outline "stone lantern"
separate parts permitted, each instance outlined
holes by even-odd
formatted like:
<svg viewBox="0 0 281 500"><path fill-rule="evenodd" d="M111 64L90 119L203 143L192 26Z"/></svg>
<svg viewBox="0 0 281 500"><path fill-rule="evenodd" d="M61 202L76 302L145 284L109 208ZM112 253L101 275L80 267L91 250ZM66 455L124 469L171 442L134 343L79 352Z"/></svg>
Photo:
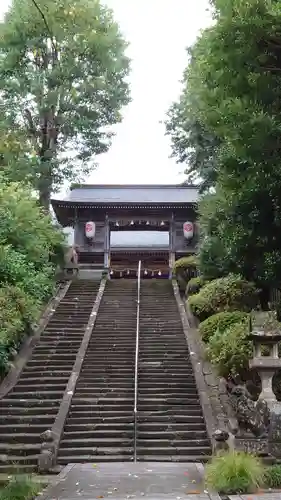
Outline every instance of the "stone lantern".
<svg viewBox="0 0 281 500"><path fill-rule="evenodd" d="M249 337L253 342L254 347L253 358L249 364L251 368L256 370L260 376L262 388L259 398L260 402L266 402L269 414L268 453L277 458L281 458L281 403L277 401L276 397L273 391L272 383L274 375L281 369L281 359L279 358L278 345L281 340L281 332L275 320L275 324L268 324L267 327L256 328L252 329ZM267 350L268 355L262 355L263 347Z"/></svg>
<svg viewBox="0 0 281 500"><path fill-rule="evenodd" d="M261 379L262 389L258 399L266 401L270 409L272 404L275 404L277 400L272 388L272 383L273 377L277 371L281 369L281 360L278 353L278 345L281 340L281 331L276 330L268 331L265 329L253 329L248 337L253 341L254 348L253 357L249 364L251 369L256 369ZM269 355L262 355L263 346L269 353Z"/></svg>

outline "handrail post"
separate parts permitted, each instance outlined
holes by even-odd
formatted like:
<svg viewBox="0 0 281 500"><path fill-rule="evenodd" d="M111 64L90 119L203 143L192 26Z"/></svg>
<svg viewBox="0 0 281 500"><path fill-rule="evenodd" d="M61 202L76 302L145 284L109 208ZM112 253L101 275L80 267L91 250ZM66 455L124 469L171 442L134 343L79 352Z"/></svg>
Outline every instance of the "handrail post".
<svg viewBox="0 0 281 500"><path fill-rule="evenodd" d="M134 462L138 461L137 460L137 431L138 397L138 372L139 350L139 337L140 315L140 289L141 267L141 260L138 264L137 285L137 308L136 331L136 337L135 360L135 366L134 389Z"/></svg>

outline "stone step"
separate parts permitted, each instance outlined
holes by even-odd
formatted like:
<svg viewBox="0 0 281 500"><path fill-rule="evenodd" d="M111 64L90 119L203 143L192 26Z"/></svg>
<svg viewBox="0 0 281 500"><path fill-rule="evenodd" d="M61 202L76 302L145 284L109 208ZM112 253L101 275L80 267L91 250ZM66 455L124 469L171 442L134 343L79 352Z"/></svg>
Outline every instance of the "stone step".
<svg viewBox="0 0 281 500"><path fill-rule="evenodd" d="M34 383L30 384L25 380L21 380L17 385L17 393L21 392L27 394L25 393L30 393L32 390L31 394L34 392L37 396L41 391L42 383L43 382L38 380L37 383L33 382ZM53 389L55 389L55 391L60 393L65 390L66 384L67 384L67 380L63 380L59 379L59 381L54 380L54 382L52 383L48 383L44 382L44 390L49 392ZM14 394L16 393L12 393L10 394Z"/></svg>
<svg viewBox="0 0 281 500"><path fill-rule="evenodd" d="M82 454L88 456L90 461L92 462L94 456L104 456L108 457L111 455L120 455L132 457L133 455L133 446L118 446L118 444L115 446L104 446L98 447L100 446L94 447L96 446L78 448L72 447L60 447L60 456L67 457L78 457ZM75 459L71 458L68 463L74 462L75 464ZM61 463L61 459L59 459L59 463Z"/></svg>
<svg viewBox="0 0 281 500"><path fill-rule="evenodd" d="M60 403L60 399L63 394L63 390L55 391L45 391L41 389L41 390L37 392L32 391L14 391L9 394L10 399L23 399L33 401L33 400L42 399L47 399L56 400Z"/></svg>
<svg viewBox="0 0 281 500"><path fill-rule="evenodd" d="M157 455L159 454L151 455L144 455L143 453L139 454L138 458L138 462L177 462L186 464L187 463L206 463L213 457L209 454L201 454L201 450L199 448L197 454L187 455L182 454L177 456L175 453L171 453L171 455Z"/></svg>
<svg viewBox="0 0 281 500"><path fill-rule="evenodd" d="M15 387L0 402L0 452L6 459L0 463L0 472L13 470L15 463L17 472L31 472L36 470L38 458L41 448L41 433L52 427L61 404L62 398L68 382L95 300L99 286L99 282L87 282L79 281L79 283L72 282L63 301L58 306L33 351L32 356L25 366Z"/></svg>
<svg viewBox="0 0 281 500"><path fill-rule="evenodd" d="M89 435L88 438L84 436L83 439L77 438L79 439L71 438L67 439L67 436L65 435L60 444L61 449L72 449L72 453L74 449L82 449L92 449L97 447L104 448L112 448L119 447L117 448L129 447L133 446L134 433L132 429L129 433L129 437L122 435L119 438L115 435L109 434L107 437L106 433L103 437L96 436L92 439ZM1 448L1 442L0 444L0 450Z"/></svg>
<svg viewBox="0 0 281 500"><path fill-rule="evenodd" d="M12 410L13 409L18 409L22 412L27 411L32 408L42 412L42 410L48 411L52 408L56 408L60 403L61 399L51 399L50 401L42 400L39 397L36 401L32 398L21 398L15 399L8 397L1 400L0 408L3 413L8 409ZM12 394L14 393L10 393L9 396Z"/></svg>
<svg viewBox="0 0 281 500"><path fill-rule="evenodd" d="M48 387L47 386L52 383L55 384L60 384L64 383L65 384L68 380L68 375L62 376L55 376L51 374L52 375L46 376L42 375L42 371L40 374L40 379L37 377L25 375L21 375L21 377L17 383L17 388L24 385L28 383L30 383L29 388L33 385L37 387L37 385L42 385L40 384L44 383L44 387Z"/></svg>
<svg viewBox="0 0 281 500"><path fill-rule="evenodd" d="M133 455L133 451L131 448L128 452L124 452L117 449L115 455L113 449L111 453L106 453L103 455L97 455L96 453L92 455L88 454L83 455L83 454L71 456L69 455L64 455L62 450L59 460L59 463L66 466L70 463L85 463L89 462L94 463L107 462L132 462L134 458Z"/></svg>
<svg viewBox="0 0 281 500"><path fill-rule="evenodd" d="M85 446L85 443L92 441L96 444L102 439L108 440L117 438L122 440L123 437L130 439L134 436L134 424L132 423L129 425L124 425L114 428L110 428L106 423L98 429L90 430L92 429L73 431L69 431L65 430L64 440L68 442L75 443L81 441L83 442L82 446ZM166 441L169 443L171 439L173 441L173 445L178 443L178 440L183 446L189 442L194 441L194 431L190 430L174 431L167 429L160 431L141 431L138 429L137 435L139 443L145 446L147 441L149 446L155 443L159 445L159 441ZM196 436L196 440L208 440L206 431L202 430L198 430ZM1 436L0 440L5 440Z"/></svg>
<svg viewBox="0 0 281 500"><path fill-rule="evenodd" d="M37 443L11 442L8 443L0 442L0 454L13 453L20 455L29 455L40 454L41 444L38 439Z"/></svg>
<svg viewBox="0 0 281 500"><path fill-rule="evenodd" d="M96 397L100 398L100 397L113 394L115 398L121 398L129 395L131 397L131 401L134 397L134 388L130 388L126 389L122 388L116 389L118 388L103 387L105 388L76 388L76 397L80 398L85 396L89 398Z"/></svg>
<svg viewBox="0 0 281 500"><path fill-rule="evenodd" d="M71 426L83 425L87 424L92 425L103 423L103 422L116 424L119 423L124 423L129 424L133 422L134 418L133 411L129 412L123 411L125 412L113 412L105 412L97 410L96 412L74 412L72 411L68 418L65 429L66 428L71 430Z"/></svg>
<svg viewBox="0 0 281 500"><path fill-rule="evenodd" d="M48 425L54 421L57 411L57 407L52 415L49 409L48 414L40 414L38 411L38 414L34 414L34 412L26 414L22 414L22 408L20 412L11 414L5 411L6 417L0 417L0 424L3 425L7 420L7 414L9 417L9 422L8 426L12 429L19 426L21 424L25 426L28 425L30 428L34 425L44 425L45 429Z"/></svg>
<svg viewBox="0 0 281 500"><path fill-rule="evenodd" d="M138 443L138 447L137 449L138 455L138 459L144 459L143 456L147 456L151 455L158 456L165 456L169 455L172 456L187 455L191 456L194 455L198 455L205 456L203 455L211 456L211 450L209 445L197 445L196 441L192 442L190 440L191 446L177 446L175 447L171 446L167 447L163 446L152 446L154 447L143 446Z"/></svg>
<svg viewBox="0 0 281 500"><path fill-rule="evenodd" d="M79 437L85 435L89 432L94 435L96 433L100 433L105 431L111 433L125 431L131 432L134 427L134 423L131 418L130 421L119 423L114 422L108 423L109 422L99 423L95 424L82 422L76 425L72 423L65 426L65 438L74 437Z"/></svg>
<svg viewBox="0 0 281 500"><path fill-rule="evenodd" d="M135 341L136 335L136 281L129 281L123 293L119 293L120 284L116 289L116 282L111 281L107 284L95 326L84 361L81 373L76 388L60 445L59 456L59 463L63 464L73 461L96 460L96 455L101 456L103 460L131 460L133 456L134 418L133 414L134 404ZM85 426L91 432L95 424L107 422L111 428L108 435L105 426L103 431L94 434L85 432ZM120 425L124 426L122 431Z"/></svg>

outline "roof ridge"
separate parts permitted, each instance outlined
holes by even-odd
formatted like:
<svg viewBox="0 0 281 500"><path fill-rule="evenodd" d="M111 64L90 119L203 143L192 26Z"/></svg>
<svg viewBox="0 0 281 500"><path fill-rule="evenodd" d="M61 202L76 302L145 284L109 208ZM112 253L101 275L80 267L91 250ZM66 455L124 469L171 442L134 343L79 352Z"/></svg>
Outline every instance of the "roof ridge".
<svg viewBox="0 0 281 500"><path fill-rule="evenodd" d="M199 189L199 185L189 184L88 184L85 183L81 184L72 184L70 187L70 191L77 189L173 189L177 188L186 189Z"/></svg>

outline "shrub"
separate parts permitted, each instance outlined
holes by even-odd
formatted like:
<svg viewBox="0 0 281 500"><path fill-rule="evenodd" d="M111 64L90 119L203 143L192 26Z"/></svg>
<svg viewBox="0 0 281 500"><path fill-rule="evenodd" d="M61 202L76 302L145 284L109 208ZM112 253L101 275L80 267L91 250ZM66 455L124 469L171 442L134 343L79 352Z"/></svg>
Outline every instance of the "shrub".
<svg viewBox="0 0 281 500"><path fill-rule="evenodd" d="M9 246L26 257L27 262L32 262L36 270L41 268L48 262L50 258L55 259L54 252L61 252L64 241L64 236L61 231L56 228L50 216L45 214L38 205L36 200L32 194L31 190L17 183L13 183L6 185L0 183L0 237L1 245Z"/></svg>
<svg viewBox="0 0 281 500"><path fill-rule="evenodd" d="M252 356L252 342L248 340L249 329L248 325L248 321L238 323L234 323L222 333L218 329L216 332L210 339L207 349L208 358L217 369L219 374L224 377L228 377L230 374L235 375L241 375L247 371L249 366L249 360Z"/></svg>
<svg viewBox="0 0 281 500"><path fill-rule="evenodd" d="M265 470L264 479L264 483L267 488L276 489L280 488L281 486L281 466L280 464L276 464L274 465L266 468Z"/></svg>
<svg viewBox="0 0 281 500"><path fill-rule="evenodd" d="M195 315L202 321L212 315L222 311L231 311L238 310L248 312L256 306L258 299L258 292L253 283L248 282L238 275L229 274L227 277L217 279L210 282L203 286L198 294L193 295L188 299L188 303L194 315Z"/></svg>
<svg viewBox="0 0 281 500"><path fill-rule="evenodd" d="M54 270L51 264L47 263L43 264L40 269L36 269L35 264L27 259L25 255L13 249L11 245L3 246L0 245L0 271L1 281L15 286L20 283L21 288L27 293L35 298L39 303L44 302L51 293L54 285Z"/></svg>
<svg viewBox="0 0 281 500"><path fill-rule="evenodd" d="M179 288L181 292L185 292L188 281L193 277L197 276L197 260L196 256L192 255L190 256L182 257L175 262L173 270L173 274L176 276Z"/></svg>
<svg viewBox="0 0 281 500"><path fill-rule="evenodd" d="M64 234L54 226L51 217L45 214L38 205L30 190L16 183L7 184L3 181L0 185L0 334L0 377L6 373L12 353L18 349L24 337L31 332L31 325L37 318L42 307L54 290L54 273L57 261L63 251L64 245Z"/></svg>
<svg viewBox="0 0 281 500"><path fill-rule="evenodd" d="M205 283L204 279L200 276L196 276L198 277L194 277L189 280L186 289L186 295L189 296L198 293Z"/></svg>
<svg viewBox="0 0 281 500"><path fill-rule="evenodd" d="M13 351L17 350L23 338L23 336L31 332L31 327L38 317L39 308L32 297L31 297L18 287L5 285L0 288L0 378L5 374L8 368L10 358Z"/></svg>
<svg viewBox="0 0 281 500"><path fill-rule="evenodd" d="M188 270L196 269L198 264L196 255L189 255L191 256L186 256L179 259L175 262L173 271L175 275L176 273Z"/></svg>
<svg viewBox="0 0 281 500"><path fill-rule="evenodd" d="M42 488L42 486L34 481L31 477L19 476L17 477L13 477L0 493L0 500L30 500L34 499L37 494L39 493Z"/></svg>
<svg viewBox="0 0 281 500"><path fill-rule="evenodd" d="M223 312L217 313L211 316L202 322L199 326L199 331L204 341L204 342L208 342L213 335L218 331L221 334L230 326L233 324L238 323L242 321L247 318L247 313L239 311L235 311L231 312Z"/></svg>
<svg viewBox="0 0 281 500"><path fill-rule="evenodd" d="M263 482L263 476L264 474L262 465L258 458L252 455L236 451L229 451L231 452L221 454L213 458L211 462L206 467L206 476L205 474L206 483L209 488L224 494L230 494L247 493L255 491Z"/></svg>

